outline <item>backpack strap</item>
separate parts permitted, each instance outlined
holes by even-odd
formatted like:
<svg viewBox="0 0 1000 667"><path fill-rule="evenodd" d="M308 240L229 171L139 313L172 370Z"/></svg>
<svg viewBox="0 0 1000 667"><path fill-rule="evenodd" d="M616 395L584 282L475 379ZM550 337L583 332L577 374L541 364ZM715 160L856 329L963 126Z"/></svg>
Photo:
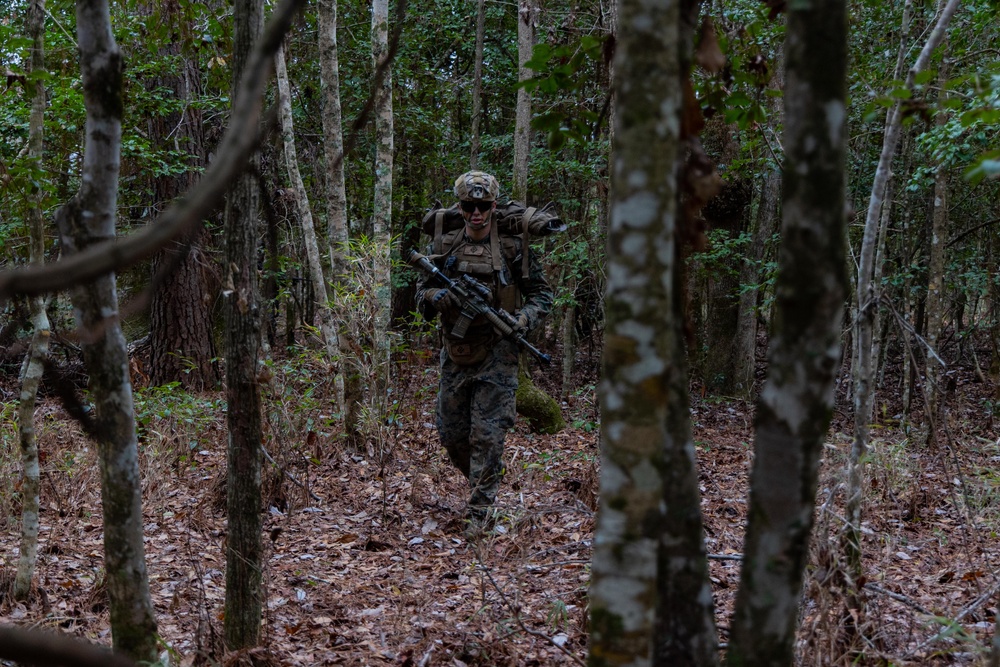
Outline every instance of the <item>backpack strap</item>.
<svg viewBox="0 0 1000 667"><path fill-rule="evenodd" d="M494 220L490 227L490 249L492 257L492 268L495 275L501 271L502 261L500 250L498 223Z"/></svg>
<svg viewBox="0 0 1000 667"><path fill-rule="evenodd" d="M523 245L522 246L522 279L527 277L530 271L529 254L530 237L529 226L529 222L536 211L536 207L529 207L523 212L521 220L523 229L522 234Z"/></svg>
<svg viewBox="0 0 1000 667"><path fill-rule="evenodd" d="M435 213L434 226L433 246L435 255L439 255L443 254L443 242L442 238L445 213L445 209L441 208Z"/></svg>

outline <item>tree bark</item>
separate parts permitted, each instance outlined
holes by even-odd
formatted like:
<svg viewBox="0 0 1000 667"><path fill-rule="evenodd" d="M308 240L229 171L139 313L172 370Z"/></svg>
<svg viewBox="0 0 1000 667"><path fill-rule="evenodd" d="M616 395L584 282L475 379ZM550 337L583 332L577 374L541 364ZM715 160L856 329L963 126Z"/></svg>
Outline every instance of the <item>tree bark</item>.
<svg viewBox="0 0 1000 667"><path fill-rule="evenodd" d="M854 400L854 436L848 464L848 485L845 504L846 522L841 541L846 554L851 575L856 582L861 575L860 531L861 527L861 500L863 495L864 475L863 466L868 447L869 429L873 406L872 380L874 376L872 354L874 312L878 305L878 286L872 281L880 216L892 162L898 143L902 126L902 105L897 101L887 115L886 130L873 184L866 216L858 270L855 325ZM925 68L932 52L944 37L946 28L958 7L958 0L949 0L941 11L936 24L913 66L909 70L903 88L912 91L917 74Z"/></svg>
<svg viewBox="0 0 1000 667"><path fill-rule="evenodd" d="M938 164L935 175L931 216L931 229L928 268L928 285L926 303L927 329L926 341L930 349L925 355L925 397L927 409L927 437L929 443L937 443L936 430L940 424L941 408L944 394L943 383L945 377L941 344L944 339L945 318L945 260L949 218L948 211L948 169L946 164ZM948 65L946 58L938 71L939 106L934 122L939 128L947 124L948 116L943 105L947 97L945 86L947 81Z"/></svg>
<svg viewBox="0 0 1000 667"><path fill-rule="evenodd" d="M611 214L608 236L605 349L600 387L602 467L590 594L591 638L590 665L713 665L717 659L711 595L705 561L693 443L688 435L687 386L679 316L681 299L676 287L677 258L675 234L678 209L677 168L681 110L679 4L669 0L623 0L620 6L614 85L617 106L614 126Z"/></svg>
<svg viewBox="0 0 1000 667"><path fill-rule="evenodd" d="M324 342L328 360L332 363L338 358L339 346L336 324L326 288L326 280L323 274L320 253L307 192L299 170L295 141L290 90L284 48L276 53L276 76L279 92L279 113L287 174L293 190L295 203L302 230L307 262L307 267L312 287L312 294L318 310L321 334Z"/></svg>
<svg viewBox="0 0 1000 667"><path fill-rule="evenodd" d="M391 336L390 325L392 289L391 282L393 159L393 119L392 66L389 60L388 35L388 0L374 0L372 7L372 52L375 72L384 67L384 75L378 81L375 103L376 152L375 165L375 189L373 202L374 238L376 245L374 255L374 285L377 301L377 311L375 315L374 372L372 395L375 405L386 409L391 357Z"/></svg>
<svg viewBox="0 0 1000 667"><path fill-rule="evenodd" d="M153 290L150 308L150 382L154 387L176 381L184 390L201 391L215 388L221 379L211 320L211 299L204 267L206 258L201 250L209 235L198 232L168 247L155 256L152 264ZM148 124L150 143L160 150L183 150L188 154L185 173L160 175L153 178L154 207L158 212L160 207L179 198L198 182L205 162L202 113L196 104L189 104L200 91L200 73L195 62L181 55L180 43L172 42L162 47L161 56L177 57L182 64L177 73L165 73L148 82L151 88L165 88L178 99L185 102L181 110L151 117ZM179 6L171 1L158 6L161 20L172 24L182 20ZM147 12L158 7L150 3Z"/></svg>
<svg viewBox="0 0 1000 667"><path fill-rule="evenodd" d="M132 389L129 377L129 361L119 319L115 275L111 273L71 290L74 315L83 338L82 348L95 415L93 432L97 441L101 476L106 579L114 647L138 661L156 660L156 623L149 594L144 552L142 512ZM83 0L77 3L77 29L85 107L87 112L81 190L56 213L65 254L76 254L91 244L114 236L120 161L123 69L121 53L112 35L109 7L106 0Z"/></svg>
<svg viewBox="0 0 1000 667"><path fill-rule="evenodd" d="M808 5L789 5L785 49L787 65L785 95L785 165L783 171L783 240L776 293L775 324L769 354L768 379L757 405L755 448L743 566L732 626L727 665L792 665L803 572L807 561L821 449L832 416L834 380L840 365L840 331L848 285L845 256L847 12L845 0L824 0Z"/></svg>
<svg viewBox="0 0 1000 667"><path fill-rule="evenodd" d="M23 600L28 598L37 561L40 499L38 446L34 424L34 411L38 389L49 350L50 327L44 298L37 296L29 299L33 330L32 340L25 359L21 375L22 384L18 410L18 424L22 464L22 509L21 538L18 562L12 593L14 599ZM29 158L37 169L41 167L44 149L44 114L46 102L46 93L43 79L34 79L29 126ZM44 72L44 32L45 0L32 0L28 7L27 18L28 33L32 41L29 64L31 74ZM42 191L37 191L31 194L29 255L31 264L44 263L44 237L45 223L42 208Z"/></svg>
<svg viewBox="0 0 1000 667"><path fill-rule="evenodd" d="M514 157L512 187L512 196L515 200L528 202L528 176L531 141L531 93L522 86L517 92L514 139ZM537 11L534 0L520 0L518 14L518 80L522 81L532 76L532 71L523 65L531 59L535 36L535 16Z"/></svg>
<svg viewBox="0 0 1000 667"><path fill-rule="evenodd" d="M259 154L255 152L249 161L249 171L238 178L227 198L224 222L225 245L224 287L227 422L229 437L227 457L227 505L228 527L226 555L226 583L224 635L227 648L235 650L256 646L259 642L263 604L262 581L261 455L262 427L260 390L257 379L257 367L260 354L260 322L257 259L260 195L258 188ZM245 68L250 50L261 31L263 9L261 0L237 0L234 11L233 90L237 89ZM236 106L243 101L234 94Z"/></svg>
<svg viewBox="0 0 1000 667"><path fill-rule="evenodd" d="M740 282L744 289L739 298L738 315L734 362L734 389L740 398L752 399L755 381L758 326L761 295L760 283L763 277L760 269L767 257L770 240L778 226L781 191L781 175L778 163L768 160L766 170L761 182L761 190L748 261L743 263L740 270ZM768 132L774 133L783 114L781 99L773 96L769 101L769 111ZM779 56L769 88L781 91L784 86L783 57Z"/></svg>
<svg viewBox="0 0 1000 667"><path fill-rule="evenodd" d="M479 167L480 138L482 123L483 97L482 81L483 69L483 58L485 34L485 0L477 0L475 56L474 76L472 102L472 113L470 147L470 168L476 171Z"/></svg>
<svg viewBox="0 0 1000 667"><path fill-rule="evenodd" d="M329 253L331 268L331 276L335 284L341 284L345 272L344 247L348 239L346 189L344 175L344 148L340 92L339 61L337 41L337 0L319 0L319 20L320 76L323 99L322 121L326 167L325 176Z"/></svg>

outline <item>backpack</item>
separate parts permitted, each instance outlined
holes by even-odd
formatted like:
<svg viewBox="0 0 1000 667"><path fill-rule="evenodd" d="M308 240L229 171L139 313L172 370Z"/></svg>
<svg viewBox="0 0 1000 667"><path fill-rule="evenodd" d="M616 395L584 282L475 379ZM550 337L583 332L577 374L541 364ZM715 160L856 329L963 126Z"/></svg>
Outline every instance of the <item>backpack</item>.
<svg viewBox="0 0 1000 667"><path fill-rule="evenodd" d="M543 237L565 230L566 226L554 211L554 203L550 202L541 208L529 207L519 201L512 201L497 205L495 223L498 234L502 236L519 236L522 240L522 247L526 249L532 235ZM424 216L421 225L423 231L433 238L433 255L440 256L451 250L449 241L453 243L460 234L448 234L464 227L465 220L457 203L447 208L442 207L438 201ZM528 254L525 250L522 254L524 276L528 271ZM513 244L505 244L503 248L513 247Z"/></svg>

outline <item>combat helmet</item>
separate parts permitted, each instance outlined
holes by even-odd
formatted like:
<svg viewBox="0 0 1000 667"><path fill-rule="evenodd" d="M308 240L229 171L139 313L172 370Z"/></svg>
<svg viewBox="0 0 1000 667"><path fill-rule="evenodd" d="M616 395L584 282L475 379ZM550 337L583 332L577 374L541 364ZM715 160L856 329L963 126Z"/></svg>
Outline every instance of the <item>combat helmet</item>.
<svg viewBox="0 0 1000 667"><path fill-rule="evenodd" d="M481 171L469 171L458 177L455 182L454 189L455 196L462 201L495 201L499 193L499 184L496 178L489 174Z"/></svg>

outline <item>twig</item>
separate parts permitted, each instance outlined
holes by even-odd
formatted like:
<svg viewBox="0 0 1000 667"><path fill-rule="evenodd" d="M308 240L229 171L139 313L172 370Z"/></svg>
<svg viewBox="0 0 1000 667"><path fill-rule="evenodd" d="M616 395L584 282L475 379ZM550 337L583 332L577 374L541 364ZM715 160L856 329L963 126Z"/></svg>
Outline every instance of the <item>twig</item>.
<svg viewBox="0 0 1000 667"><path fill-rule="evenodd" d="M261 449L266 459L276 468L280 471L292 482L308 493L311 498L319 502L323 502L322 498L318 496L292 475L287 469L280 465L272 458L263 445L261 445Z"/></svg>
<svg viewBox="0 0 1000 667"><path fill-rule="evenodd" d="M869 582L865 584L864 588L873 591L902 603L910 607L923 614L934 616L935 614L910 598L901 594L890 591L874 583Z"/></svg>
<svg viewBox="0 0 1000 667"><path fill-rule="evenodd" d="M561 651L578 665L581 667L586 667L586 664L578 657L562 645L558 643L546 633L529 628L524 622L520 612L520 608L511 603L504 592L499 586L493 577L489 568L485 566L476 546L475 548L479 562L479 570L485 574L493 588L495 589L504 605L512 612L518 624L523 631L530 635L546 640Z"/></svg>

